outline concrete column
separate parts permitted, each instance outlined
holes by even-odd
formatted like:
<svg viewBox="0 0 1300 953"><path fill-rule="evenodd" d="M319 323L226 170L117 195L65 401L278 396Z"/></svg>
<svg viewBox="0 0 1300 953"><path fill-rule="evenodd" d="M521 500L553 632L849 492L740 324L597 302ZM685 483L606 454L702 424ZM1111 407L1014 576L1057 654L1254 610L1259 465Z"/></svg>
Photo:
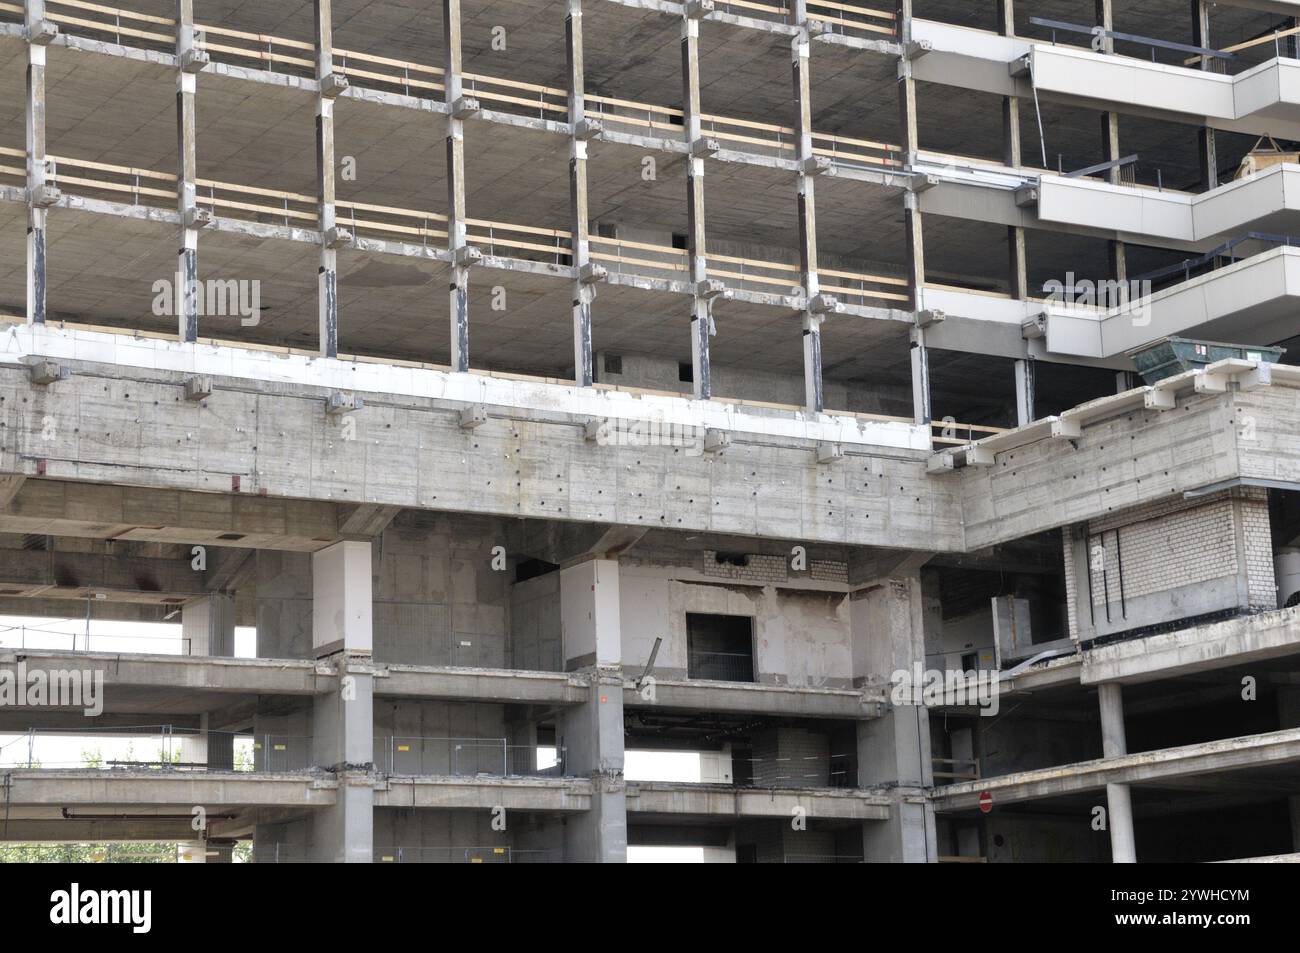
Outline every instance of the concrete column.
<svg viewBox="0 0 1300 953"><path fill-rule="evenodd" d="M570 216L572 263L576 275L573 288L574 362L575 383L580 387L590 387L594 380L594 358L592 332L592 306L595 295L594 280L590 257L587 165L588 157L585 111L585 79L583 26L581 0L568 0L566 23L570 141L569 170L570 196Z"/></svg>
<svg viewBox="0 0 1300 953"><path fill-rule="evenodd" d="M197 208L196 125L196 93L197 75L188 67L195 48L193 0L176 0L177 115L178 155L177 209L180 220L180 234L174 300L178 324L178 334L181 341L193 343L198 338L199 298L197 267L198 226L196 222Z"/></svg>
<svg viewBox="0 0 1300 953"><path fill-rule="evenodd" d="M223 593L214 593L186 603L181 610L182 638L186 640L188 654L192 656L234 657L235 608L233 596Z"/></svg>
<svg viewBox="0 0 1300 953"><path fill-rule="evenodd" d="M1008 271L1010 294L1014 299L1025 300L1028 296L1028 287L1025 230L1022 226L1008 226ZM1019 97L1007 96L1002 99L1004 142L1004 164L1011 168L1018 168L1022 163L1021 129L1019 119ZM1015 36L1014 0L998 0L997 8L999 32L1004 36Z"/></svg>
<svg viewBox="0 0 1300 953"><path fill-rule="evenodd" d="M316 112L318 226L321 234L321 248L318 275L319 349L322 357L332 358L338 355L338 303L337 246L340 241L336 219L336 187L334 131L334 91L338 88L332 61L332 0L315 0L316 46L316 77L318 85Z"/></svg>
<svg viewBox="0 0 1300 953"><path fill-rule="evenodd" d="M336 543L312 554L313 591L312 644L318 658L342 651L360 655L369 655L373 649L371 542L348 540Z"/></svg>
<svg viewBox="0 0 1300 953"><path fill-rule="evenodd" d="M1121 158L1119 138L1119 114L1110 111L1101 113L1101 127L1103 147L1103 160L1109 162ZM1127 282L1127 270L1125 244L1121 241L1111 240L1108 244L1108 254L1112 279L1120 282ZM1108 32L1114 30L1114 17L1113 0L1095 0L1096 24ZM1120 184L1120 168L1112 167L1108 173L1108 181L1112 184ZM1109 54L1114 52L1114 40L1107 35L1102 42L1102 51Z"/></svg>
<svg viewBox="0 0 1300 953"><path fill-rule="evenodd" d="M461 0L443 0L443 33L445 57L444 74L445 101L448 106L446 152L448 203L448 249L452 257L450 291L450 366L453 371L467 372L469 367L468 288L470 263L473 256L466 240L466 221L464 150L464 125L463 116L468 105L463 97L462 76Z"/></svg>
<svg viewBox="0 0 1300 953"><path fill-rule="evenodd" d="M47 190L46 121L46 46L37 41L45 15L45 0L24 0L25 25L28 33L26 83L26 132L27 216L28 220L26 261L27 281L26 302L28 323L43 324L46 319L47 278L46 257L47 200L50 194Z"/></svg>
<svg viewBox="0 0 1300 953"><path fill-rule="evenodd" d="M1300 728L1300 687L1292 685L1280 685L1278 689L1279 729ZM1293 851L1300 854L1300 794L1288 796Z"/></svg>
<svg viewBox="0 0 1300 953"><path fill-rule="evenodd" d="M371 863L373 856L373 679L369 662L372 648L372 586L371 543L345 540L313 554L313 644L317 658L332 655L339 677L336 689L314 696L312 724L313 763L334 773L340 783L336 804L313 816L309 855L316 861Z"/></svg>
<svg viewBox="0 0 1300 953"><path fill-rule="evenodd" d="M688 218L687 248L689 277L694 289L691 324L693 393L698 400L711 399L710 337L713 331L713 321L707 282L707 251L704 200L704 159L702 153L699 57L699 20L691 17L692 8L688 8L682 20L681 47L683 88L684 138L691 150L686 159Z"/></svg>
<svg viewBox="0 0 1300 953"><path fill-rule="evenodd" d="M560 740L566 774L591 778L593 785L592 809L583 815L565 820L566 861L618 863L626 862L627 830L624 772L624 730L622 696L621 638L618 561L595 559L561 570L561 621L564 650L569 670L581 668L591 673L592 685L587 702L565 709L561 719Z"/></svg>
<svg viewBox="0 0 1300 953"><path fill-rule="evenodd" d="M1015 360L1015 376L1017 407L1017 425L1022 426L1031 422L1035 419L1035 385L1036 367L1033 358Z"/></svg>
<svg viewBox="0 0 1300 953"><path fill-rule="evenodd" d="M924 309L925 264L922 219L918 194L910 189L903 192L909 308L918 313ZM919 148L919 135L917 121L916 88L912 65L905 52L898 65L899 110L903 169L908 172L914 168ZM911 366L914 412L914 421L918 424L929 424L932 418L928 355L924 328L917 322L911 332ZM912 0L896 0L896 20L900 41L905 51L911 42L912 26Z"/></svg>
<svg viewBox="0 0 1300 953"><path fill-rule="evenodd" d="M1218 187L1217 150L1216 131L1207 125L1197 130L1197 135L1202 187L1207 191ZM1210 0L1190 0L1192 27L1192 41L1194 45L1204 48L1210 48ZM1203 56L1198 63L1202 71L1210 71L1213 61Z"/></svg>
<svg viewBox="0 0 1300 953"><path fill-rule="evenodd" d="M868 862L934 862L938 855L934 813L924 793L933 782L928 711L923 705L890 705L884 716L857 723L858 787L886 789L892 800L890 820L882 822L867 822L863 824L864 856ZM890 685L896 671L911 672L918 664L924 668L924 620L919 556L892 575L874 582L850 594L850 620L855 680Z"/></svg>
<svg viewBox="0 0 1300 953"><path fill-rule="evenodd" d="M1108 826L1111 840L1113 863L1136 863L1135 839L1130 790L1127 784L1106 784L1108 806ZM1098 686L1104 758L1118 757L1127 753L1121 685L1115 683L1103 683Z"/></svg>
<svg viewBox="0 0 1300 953"><path fill-rule="evenodd" d="M816 160L813 150L811 113L810 38L807 30L806 7L803 0L793 3L791 12L802 31L792 40L792 68L795 106L794 137L797 165L797 207L804 306L802 325L806 409L816 414L824 410L821 345L821 328L825 314L834 310L833 305L820 294L818 273L815 188Z"/></svg>

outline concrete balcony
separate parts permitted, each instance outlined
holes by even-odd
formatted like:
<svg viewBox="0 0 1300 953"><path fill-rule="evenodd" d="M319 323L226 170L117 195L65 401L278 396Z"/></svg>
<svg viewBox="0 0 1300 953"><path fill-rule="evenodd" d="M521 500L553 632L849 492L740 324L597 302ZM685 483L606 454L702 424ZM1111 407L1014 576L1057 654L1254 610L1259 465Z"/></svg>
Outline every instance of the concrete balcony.
<svg viewBox="0 0 1300 953"><path fill-rule="evenodd" d="M673 681L656 679L653 703L642 696L634 681L624 681L624 708L650 708L854 720L879 716L885 697L884 690L829 689L749 683L692 680Z"/></svg>
<svg viewBox="0 0 1300 953"><path fill-rule="evenodd" d="M1265 251L1204 275L1198 276L1139 300L1105 310L1044 305L1038 323L1049 352L1095 358L1111 358L1170 335L1183 335L1200 339L1232 341L1244 345L1270 345L1294 334L1296 306L1300 298L1300 249L1283 246Z"/></svg>
<svg viewBox="0 0 1300 953"><path fill-rule="evenodd" d="M1175 246L1204 252L1247 231L1288 234L1300 228L1300 165L1280 165L1201 194L1114 185L1099 180L1046 175L1038 179L1037 221L1067 228L1079 228L1117 238L1157 239Z"/></svg>
<svg viewBox="0 0 1300 953"><path fill-rule="evenodd" d="M1300 61L1273 58L1233 77L1189 67L1164 65L1132 57L1096 53L1085 47L1059 45L917 19L913 29L914 39L932 44L932 52L916 61L915 74L919 80L1004 95L1035 96L1091 108L1176 119L1182 116L1215 128L1250 134L1300 138Z"/></svg>
<svg viewBox="0 0 1300 953"><path fill-rule="evenodd" d="M936 810L943 812L966 811L977 808L982 792L991 793L995 807L1103 790L1107 784L1130 784L1135 786L1176 787L1182 782L1198 779L1210 786L1219 776L1239 774L1257 784L1295 785L1300 779L1300 729L1285 730L1111 757L937 787L932 797Z"/></svg>

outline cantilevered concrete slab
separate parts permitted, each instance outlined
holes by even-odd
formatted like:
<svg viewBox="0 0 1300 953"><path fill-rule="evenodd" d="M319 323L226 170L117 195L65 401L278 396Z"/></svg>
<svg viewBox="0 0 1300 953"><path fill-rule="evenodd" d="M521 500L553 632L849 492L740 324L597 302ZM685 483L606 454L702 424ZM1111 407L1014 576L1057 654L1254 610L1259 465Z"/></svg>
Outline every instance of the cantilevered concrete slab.
<svg viewBox="0 0 1300 953"><path fill-rule="evenodd" d="M1038 180L1037 221L1073 227L1083 227L1117 237L1155 239L1189 249L1206 250L1251 231L1286 236L1300 231L1300 165L1282 164L1200 194L1113 185L1097 179L1041 175Z"/></svg>
<svg viewBox="0 0 1300 953"><path fill-rule="evenodd" d="M1300 781L1300 728L1138 753L936 787L932 801L936 810L946 812L977 808L982 792L992 793L994 807L1103 789L1108 784L1156 785L1174 780L1249 771Z"/></svg>
<svg viewBox="0 0 1300 953"><path fill-rule="evenodd" d="M1166 65L1132 57L1100 53L1081 46L1060 45L917 19L912 30L916 40L931 43L932 51L915 62L915 74L919 80L978 90L998 95L1050 99L1086 107L1170 119L1189 118L1219 129L1250 134L1300 138L1300 62L1275 58L1234 76L1188 67Z"/></svg>
<svg viewBox="0 0 1300 953"><path fill-rule="evenodd" d="M1084 685L1109 682L1136 683L1300 654L1300 607L1258 614L1197 627L1104 645L1083 652L1079 678Z"/></svg>
<svg viewBox="0 0 1300 953"><path fill-rule="evenodd" d="M1095 358L1113 358L1172 334L1207 340L1230 340L1238 344L1267 346L1292 337L1296 330L1295 314L1300 300L1300 249L1281 245L1145 297L1105 310L1045 305L1039 319L1047 350L1057 354L1072 354Z"/></svg>
<svg viewBox="0 0 1300 953"><path fill-rule="evenodd" d="M281 695L309 695L335 689L336 683L332 666L311 661L287 659L244 659L99 652L58 652L41 649L0 649L0 671L24 662L29 670L77 670L103 673L105 690L111 697L118 689L143 687L158 690L158 700L164 698L168 690L186 689L200 692Z"/></svg>

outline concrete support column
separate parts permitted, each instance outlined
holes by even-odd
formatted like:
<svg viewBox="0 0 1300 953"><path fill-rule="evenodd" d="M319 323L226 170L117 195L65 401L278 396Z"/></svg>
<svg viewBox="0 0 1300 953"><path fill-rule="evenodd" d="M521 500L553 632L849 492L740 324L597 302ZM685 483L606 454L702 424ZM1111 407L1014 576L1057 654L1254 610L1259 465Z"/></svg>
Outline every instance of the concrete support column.
<svg viewBox="0 0 1300 953"><path fill-rule="evenodd" d="M917 121L916 86L912 64L906 53L912 34L912 0L896 0L896 21L900 41L905 51L898 64L899 111L903 169L908 172L914 168L919 150L919 135ZM925 267L922 216L917 192L908 189L903 194L909 308L916 314L924 309ZM932 419L928 353L924 328L917 322L911 332L911 368L915 424L929 424Z"/></svg>
<svg viewBox="0 0 1300 953"><path fill-rule="evenodd" d="M46 321L47 276L46 261L47 197L46 114L46 46L37 41L45 15L45 0L24 0L25 23L28 35L26 81L26 154L27 197L26 302L28 323L42 324Z"/></svg>
<svg viewBox="0 0 1300 953"><path fill-rule="evenodd" d="M820 294L818 272L815 187L816 159L813 150L811 112L810 39L807 29L806 6L803 0L797 0L790 11L801 31L792 41L792 70L795 107L794 138L797 165L797 207L804 306L802 326L806 410L816 414L824 410L821 344L821 328L825 314L834 310L832 303Z"/></svg>
<svg viewBox="0 0 1300 953"><path fill-rule="evenodd" d="M319 350L322 357L332 358L338 355L338 308L337 245L339 241L336 218L336 191L334 125L334 92L337 88L332 59L332 0L315 0L316 77L318 85L316 116L318 225L321 235L320 263L318 274Z"/></svg>
<svg viewBox="0 0 1300 953"><path fill-rule="evenodd" d="M1278 689L1279 729L1300 728L1300 687L1289 685L1280 685ZM1288 796L1291 829L1292 851L1300 853L1300 794Z"/></svg>
<svg viewBox="0 0 1300 953"><path fill-rule="evenodd" d="M933 782L928 711L922 704L891 705L883 716L857 723L858 787L886 789L893 801L890 820L863 824L864 858L869 862L934 862L938 855L934 814L924 792ZM919 568L925 557L919 555L889 575L851 593L850 620L855 680L890 685L896 672L912 672L918 665L924 667L924 632L921 578Z"/></svg>
<svg viewBox="0 0 1300 953"><path fill-rule="evenodd" d="M1035 419L1035 384L1036 368L1035 361L1031 358L1015 360L1015 376L1017 407L1017 425L1022 426L1031 422Z"/></svg>
<svg viewBox="0 0 1300 953"><path fill-rule="evenodd" d="M585 133L585 81L582 0L568 0L566 23L570 141L569 168L572 265L576 275L573 288L574 360L575 383L580 387L590 387L594 381L592 325L592 308L595 291L590 258L587 164L588 160L587 137Z"/></svg>
<svg viewBox="0 0 1300 953"><path fill-rule="evenodd" d="M561 719L560 739L566 775L591 778L593 785L592 809L585 814L565 820L565 847L566 861L614 863L626 862L627 830L624 772L624 730L622 696L621 637L618 561L594 559L561 570L561 623L564 652L569 670L580 668L592 674L591 694L586 702L566 709Z"/></svg>
<svg viewBox="0 0 1300 953"><path fill-rule="evenodd" d="M358 655L370 655L373 649L371 542L347 540L332 545L312 554L313 592L312 643L317 658L343 651Z"/></svg>
<svg viewBox="0 0 1300 953"><path fill-rule="evenodd" d="M197 223L196 104L197 76L191 65L195 47L193 0L176 0L176 37L177 83L176 105L178 145L177 211L180 218L180 234L174 299L180 340L191 344L197 340L199 323L199 296L197 266L198 227Z"/></svg>
<svg viewBox="0 0 1300 953"><path fill-rule="evenodd" d="M1018 300L1025 300L1028 296L1028 287L1025 230L1022 226L1008 226L1008 278L1011 297ZM1019 96L1005 96L1002 100L1004 143L1004 164L1010 168L1019 168L1022 163L1022 147L1019 114ZM1014 0L998 0L997 7L999 33L1004 36L1015 36Z"/></svg>
<svg viewBox="0 0 1300 953"><path fill-rule="evenodd" d="M340 783L335 805L313 815L309 854L314 861L369 863L373 858L373 678L370 662L372 646L372 582L371 543L346 540L313 554L313 644L317 658L332 656L339 676L336 688L314 697L312 724L313 763L334 773Z"/></svg>
<svg viewBox="0 0 1300 953"><path fill-rule="evenodd" d="M448 107L446 149L448 201L448 249L452 257L449 292L450 308L450 366L453 371L468 372L469 366L468 289L471 256L466 237L466 222L464 144L464 103L462 78L461 0L443 0L443 33L445 57L444 72L445 101Z"/></svg>
<svg viewBox="0 0 1300 953"><path fill-rule="evenodd" d="M1135 839L1130 789L1127 784L1106 784L1108 807L1108 826L1114 863L1136 863ZM1103 748L1105 758L1119 757L1127 753L1121 685L1115 683L1103 683L1098 686Z"/></svg>
<svg viewBox="0 0 1300 953"><path fill-rule="evenodd" d="M1217 162L1217 152L1216 131L1207 125L1198 129L1197 134L1202 187L1207 191L1217 188L1219 184ZM1205 48L1210 48L1210 16L1211 0L1190 0L1193 45ZM1202 71L1209 71L1214 63L1210 58L1202 57L1198 63Z"/></svg>
<svg viewBox="0 0 1300 953"><path fill-rule="evenodd" d="M1106 111L1101 114L1101 126L1103 149L1103 160L1109 162L1121 158L1119 135L1119 113ZM1107 243L1111 276L1116 282L1127 282L1127 269L1125 245L1120 241L1112 240ZM1113 0L1095 0L1096 24L1106 31L1114 31L1114 15ZM1108 54L1114 53L1114 39L1106 35L1102 40L1102 51ZM1120 184L1120 168L1112 167L1108 173L1108 181L1112 184Z"/></svg>
<svg viewBox="0 0 1300 953"><path fill-rule="evenodd" d="M694 290L691 323L693 393L696 399L707 400L711 398L710 340L713 329L711 297L708 293L707 254L704 201L704 159L702 154L699 49L699 20L690 16L697 8L688 8L682 19L681 46L683 89L684 137L690 150L686 160L688 220L687 247L689 277Z"/></svg>
<svg viewBox="0 0 1300 953"><path fill-rule="evenodd" d="M182 636L186 643L189 656L234 657L235 608L233 596L225 593L214 593L186 603L181 610Z"/></svg>

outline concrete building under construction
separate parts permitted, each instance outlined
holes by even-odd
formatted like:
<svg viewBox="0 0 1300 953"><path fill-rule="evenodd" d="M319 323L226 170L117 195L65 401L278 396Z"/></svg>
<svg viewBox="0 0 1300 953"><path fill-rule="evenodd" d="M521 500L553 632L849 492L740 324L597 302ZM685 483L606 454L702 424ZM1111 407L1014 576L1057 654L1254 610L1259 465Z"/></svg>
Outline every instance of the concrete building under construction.
<svg viewBox="0 0 1300 953"><path fill-rule="evenodd" d="M0 0L0 616L0 858L83 844L102 860L124 845L163 844L182 860L278 862L830 862L1209 861L1300 858L1300 144L1300 0L222 0Z"/></svg>

